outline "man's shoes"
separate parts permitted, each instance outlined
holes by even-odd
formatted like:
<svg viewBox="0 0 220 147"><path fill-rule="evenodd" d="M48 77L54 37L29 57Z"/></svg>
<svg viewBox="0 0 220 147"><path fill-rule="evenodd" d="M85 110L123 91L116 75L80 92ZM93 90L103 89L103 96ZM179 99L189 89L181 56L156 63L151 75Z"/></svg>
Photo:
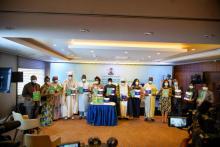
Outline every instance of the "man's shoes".
<svg viewBox="0 0 220 147"><path fill-rule="evenodd" d="M80 121L83 117L81 116L79 117Z"/></svg>
<svg viewBox="0 0 220 147"><path fill-rule="evenodd" d="M67 118L69 117L64 117L65 120L69 119Z"/></svg>
<svg viewBox="0 0 220 147"><path fill-rule="evenodd" d="M155 121L153 118L149 119L153 122Z"/></svg>
<svg viewBox="0 0 220 147"><path fill-rule="evenodd" d="M76 118L73 116L70 118L73 120Z"/></svg>
<svg viewBox="0 0 220 147"><path fill-rule="evenodd" d="M148 118L144 118L144 121L148 121L149 119Z"/></svg>

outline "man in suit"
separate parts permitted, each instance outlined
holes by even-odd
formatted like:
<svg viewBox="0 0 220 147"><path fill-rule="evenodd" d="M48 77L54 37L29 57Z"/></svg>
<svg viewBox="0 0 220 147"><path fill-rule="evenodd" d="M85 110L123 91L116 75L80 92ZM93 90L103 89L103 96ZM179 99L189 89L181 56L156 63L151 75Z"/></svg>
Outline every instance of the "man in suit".
<svg viewBox="0 0 220 147"><path fill-rule="evenodd" d="M34 75L32 75L30 80L32 81L28 83L24 86L22 93L22 97L23 96L25 100L24 101L24 105L26 109L26 112L28 116L30 119L37 118L37 117L39 113L39 109L40 99L39 100L35 99L34 100L34 95L36 95L41 96L37 94L41 93L40 92L40 85L36 83L37 81L37 77Z"/></svg>

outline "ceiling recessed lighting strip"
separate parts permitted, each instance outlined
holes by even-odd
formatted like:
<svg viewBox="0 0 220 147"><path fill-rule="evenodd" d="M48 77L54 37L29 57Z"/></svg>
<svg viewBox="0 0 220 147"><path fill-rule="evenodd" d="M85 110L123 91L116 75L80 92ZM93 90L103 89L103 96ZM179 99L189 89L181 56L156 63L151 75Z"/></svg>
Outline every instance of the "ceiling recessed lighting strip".
<svg viewBox="0 0 220 147"><path fill-rule="evenodd" d="M143 42L125 41L121 41L97 40L80 40L76 39L70 41L68 46L70 47L68 48L98 48L109 48L107 47L114 48L128 48L126 49L133 48L146 49L154 51L156 49L160 51L180 52L184 52L188 51L186 50L184 45L180 43L168 43L150 42Z"/></svg>

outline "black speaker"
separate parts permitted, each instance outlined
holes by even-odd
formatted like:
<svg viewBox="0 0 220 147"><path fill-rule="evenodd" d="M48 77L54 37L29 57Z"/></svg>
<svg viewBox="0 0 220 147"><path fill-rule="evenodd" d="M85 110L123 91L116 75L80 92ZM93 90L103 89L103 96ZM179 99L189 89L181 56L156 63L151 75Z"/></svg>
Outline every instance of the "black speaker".
<svg viewBox="0 0 220 147"><path fill-rule="evenodd" d="M23 82L23 72L12 72L12 75L11 82Z"/></svg>

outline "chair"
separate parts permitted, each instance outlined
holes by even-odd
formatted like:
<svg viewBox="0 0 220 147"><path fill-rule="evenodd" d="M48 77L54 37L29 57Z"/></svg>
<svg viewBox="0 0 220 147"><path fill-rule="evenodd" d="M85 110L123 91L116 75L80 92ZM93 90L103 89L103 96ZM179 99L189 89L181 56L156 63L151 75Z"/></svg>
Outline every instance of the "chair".
<svg viewBox="0 0 220 147"><path fill-rule="evenodd" d="M35 129L39 130L40 124L39 119L28 119L28 116L26 115L22 115L19 113L17 113L13 111L12 114L15 121L20 121L21 125L21 126L17 128L15 133L14 140L15 141L18 131L18 130L25 131L33 129Z"/></svg>
<svg viewBox="0 0 220 147"><path fill-rule="evenodd" d="M24 146L27 147L57 147L60 143L61 145L61 137L57 137L53 139L52 139L47 135L31 134L25 134L24 139Z"/></svg>

